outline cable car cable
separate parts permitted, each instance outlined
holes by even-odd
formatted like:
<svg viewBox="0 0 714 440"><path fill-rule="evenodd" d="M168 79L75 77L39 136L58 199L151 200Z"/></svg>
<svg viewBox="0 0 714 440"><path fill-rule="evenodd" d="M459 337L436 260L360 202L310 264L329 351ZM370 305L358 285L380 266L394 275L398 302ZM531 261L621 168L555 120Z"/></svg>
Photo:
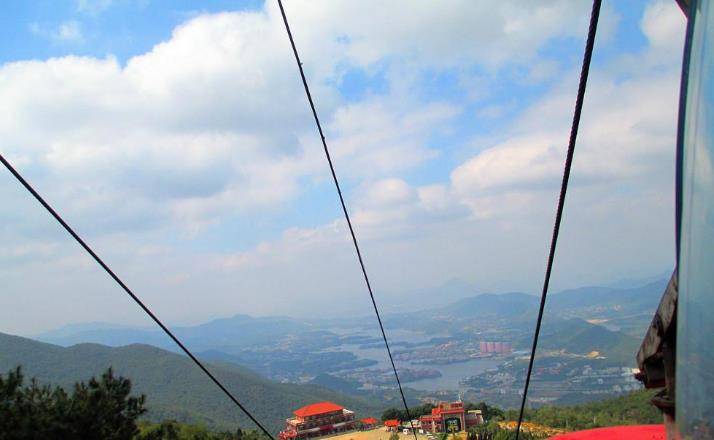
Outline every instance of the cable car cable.
<svg viewBox="0 0 714 440"><path fill-rule="evenodd" d="M568 147L564 170L551 242L536 325L522 399L516 431L516 440L518 440L524 412L533 366L545 305L555 253L565 200L573 158L588 76L601 5L601 0L594 0L592 8L589 27L578 88Z"/></svg>
<svg viewBox="0 0 714 440"><path fill-rule="evenodd" d="M293 37L283 5L281 0L277 0L283 20L302 81L304 88L322 143L324 151L339 198L340 202L349 230L352 239L359 263L371 300L379 325L385 346L393 369L403 404L410 422L412 430L415 440L417 439L416 433L399 377L394 361L371 285L356 236L346 205L344 198L329 151L326 140L305 75L303 68Z"/></svg>
<svg viewBox="0 0 714 440"><path fill-rule="evenodd" d="M106 272L142 309L181 349L222 391L260 430L273 440L276 440L267 430L240 402L193 354L169 329L133 292L75 231L69 225L55 210L5 158L1 153L0 155L0 161L10 172L32 195L60 224Z"/></svg>

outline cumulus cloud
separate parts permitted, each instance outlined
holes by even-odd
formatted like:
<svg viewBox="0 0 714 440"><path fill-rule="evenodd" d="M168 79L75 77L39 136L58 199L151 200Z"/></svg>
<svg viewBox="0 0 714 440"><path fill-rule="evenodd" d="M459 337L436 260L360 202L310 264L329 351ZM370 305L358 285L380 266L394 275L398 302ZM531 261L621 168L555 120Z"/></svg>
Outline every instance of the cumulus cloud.
<svg viewBox="0 0 714 440"><path fill-rule="evenodd" d="M357 193L353 204L355 224L383 284L394 289L418 286L436 278L445 279L444 273L478 277L474 280L485 286L498 277L509 277L506 267L519 269L518 280L538 278L542 260L534 257L545 253L563 169L577 78L573 70L566 80L528 108L511 124L513 128L500 136L504 140L477 147L480 151L454 167L447 183L415 186L400 178L392 177L364 184ZM672 209L672 187L679 63L671 57L667 69L647 71L606 66L593 72L587 94L572 176L561 252L572 261L562 264L578 277L561 281L561 285L586 280L590 282L623 275L616 266L665 267L672 254L665 251L670 244L671 216L650 217L653 212L670 213ZM319 241L331 230L329 245L337 245L346 232L329 224L300 234ZM449 269L416 255L441 255L447 247ZM415 262L422 272L399 276L394 273L407 266L407 261ZM636 55L643 63L659 50L654 44ZM296 251L300 247L291 245L292 237L282 237L278 242ZM461 262L481 263L483 267L467 266ZM261 253L270 252L271 246L260 247ZM291 260L310 259L306 253ZM649 249L648 258L642 257L643 249ZM680 16L679 29L683 33L683 21ZM658 52L665 60L670 54Z"/></svg>
<svg viewBox="0 0 714 440"><path fill-rule="evenodd" d="M314 58L321 52L323 61L337 51L344 51L352 61L362 66L368 66L380 60L394 58L423 65L455 66L477 62L483 65L496 66L516 60L525 64L552 38L584 36L590 7L587 3L556 0L535 3L521 0L499 2L495 4L457 0L450 1L435 9L433 3L423 0L411 2L407 11L402 4L373 1L355 2L305 1L289 2L288 11L296 29L301 29L299 40L305 45L307 55ZM325 38L326 35L344 37L339 39ZM322 26L310 26L320 22Z"/></svg>
<svg viewBox="0 0 714 440"><path fill-rule="evenodd" d="M330 129L335 135L330 143L336 156L345 160L351 167L343 169L346 176L377 176L411 168L437 155L437 151L428 147L426 140L441 126L447 124L449 120L458 114L458 109L453 105L436 103L414 108L399 106L388 106L381 100L362 102L341 107L335 113Z"/></svg>
<svg viewBox="0 0 714 440"><path fill-rule="evenodd" d="M658 0L647 5L643 16L641 22L642 31L649 41L651 45L657 48L666 48L673 51L681 50L681 44L683 40L682 29L682 13L676 4L662 0Z"/></svg>
<svg viewBox="0 0 714 440"><path fill-rule="evenodd" d="M193 219L203 203L212 218L231 206L244 207L273 204L293 195L297 177L311 171L310 159L303 152L296 135L305 127L303 98L296 84L284 39L262 14L238 13L198 18L177 29L171 40L121 66L114 58L99 59L74 57L10 63L0 68L0 95L9 116L0 121L0 134L10 154L31 152L32 165L62 181L69 192L80 191L82 187L94 186L109 197L130 196L138 203L146 199L183 219ZM272 51L246 42L265 41L273 38Z"/></svg>
<svg viewBox="0 0 714 440"><path fill-rule="evenodd" d="M64 57L45 61L20 61L0 67L0 94L7 117L0 121L0 133L8 155L22 155L44 174L63 181L63 192L76 200L83 188L92 187L110 206L125 196L136 206L152 204L154 210L185 224L188 230L197 230L241 208L274 206L297 195L300 178L315 174L323 165L286 41L274 3L268 2L264 11L201 15L174 29L171 39L121 65L115 58ZM366 5L333 2L289 4L299 41L312 70L313 85L328 118L334 152L346 176L369 175L373 177L419 165L438 154L425 143L435 125L443 125L460 110L447 102L422 105L418 102L391 104L384 98L344 105L329 81L345 63L362 66L404 55L424 66L471 61L492 65L532 55L551 37L577 35L580 29L567 19L583 12L571 2L554 1L535 9L530 3L506 3L488 11L468 1L435 10L428 2L414 5L406 18L395 6L373 5L382 10L378 24ZM54 33L61 39L81 38L78 22L67 22ZM519 23L531 14L532 26L542 30L534 40ZM105 9L111 2L78 2L80 11ZM470 19L484 20L484 26L474 26ZM475 45L471 41L489 42Z"/></svg>
<svg viewBox="0 0 714 440"><path fill-rule="evenodd" d="M305 313L314 305L359 306L362 286L346 226L336 208L326 219L299 222L267 236L244 234L234 223L247 223L309 197L316 186L332 184L276 5L268 1L260 11L202 14L178 26L167 40L121 64L115 57L67 57L10 62L0 66L0 140L4 152L37 185L38 189L111 259L152 304L161 306L174 319L197 319L223 313L225 305L240 303L246 313ZM450 136L457 128L472 124L475 112L459 100L425 97L417 82L425 75L454 74L460 87L480 69L493 73L509 66L531 66L527 84L551 77L561 66L538 55L551 42L584 38L589 10L587 3L555 0L544 2L506 1L495 4L455 0L435 9L433 2L413 1L407 11L398 3L299 1L286 4L338 171L345 184L349 206L377 287L402 291L460 276L490 289L508 280L509 288L525 288L541 269L542 234L549 231L574 99L576 72L565 72L563 81L524 108L522 103L494 103L485 114L520 113L500 132L478 142ZM594 218L606 225L598 235L581 236L582 246L605 241L609 230L622 246L646 246L652 258L642 266L655 267L667 258L642 236L613 225L614 216L633 229L642 215L621 213L624 203L643 212L667 212L669 199L663 195L669 182L677 83L676 54L669 42L683 31L667 6L655 2L646 9L641 24L650 46L592 74L575 162L572 207L592 229ZM6 250L1 259L15 262L7 291L72 291L74 280L87 275L93 285L107 285L20 190L0 186L0 196L17 210L2 209L7 221L0 231ZM383 71L387 89L350 100L341 93L345 74L357 69L368 78ZM51 300L69 319L81 320L84 312L104 307L95 297L80 311ZM44 265L47 276L27 281L21 274ZM86 12L109 6L109 2L77 3ZM185 235L204 238L211 245L181 242ZM652 220L650 233L667 229L667 221ZM604 23L617 24L616 13L604 10ZM209 296L222 310L211 309L203 299ZM225 242L243 234L236 249ZM601 273L616 276L612 261ZM620 262L634 254L619 248ZM622 196L623 191L638 195L634 202ZM586 256L596 261L602 253L590 252ZM273 301L255 301L257 293Z"/></svg>

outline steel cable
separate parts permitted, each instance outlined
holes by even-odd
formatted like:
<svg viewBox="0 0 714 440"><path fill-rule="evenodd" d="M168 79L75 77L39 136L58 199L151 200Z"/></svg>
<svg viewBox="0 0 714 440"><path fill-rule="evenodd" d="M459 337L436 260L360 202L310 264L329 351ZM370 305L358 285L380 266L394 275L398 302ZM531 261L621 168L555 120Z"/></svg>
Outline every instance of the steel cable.
<svg viewBox="0 0 714 440"><path fill-rule="evenodd" d="M592 8L589 27L578 88L568 147L564 170L550 247L537 320L535 330L519 415L516 431L516 440L519 438L530 381L546 300L553 264L569 179L585 93L596 33L601 5L601 0L594 0Z"/></svg>
<svg viewBox="0 0 714 440"><path fill-rule="evenodd" d="M305 91L323 146L324 151L339 198L342 210L348 226L362 273L376 315L386 348L396 380L403 404L411 425L415 440L417 437L401 383L394 361L378 308L356 236L346 205L332 159L330 155L326 140L315 106L307 81L303 68L293 37L285 11L281 0L277 0L286 30L299 71Z"/></svg>
<svg viewBox="0 0 714 440"><path fill-rule="evenodd" d="M32 195L60 224L128 295L137 303L140 307L180 348L221 390L257 427L271 439L276 440L266 429L240 402L203 364L169 329L133 292L119 277L69 225L58 213L0 153L0 161L10 172Z"/></svg>

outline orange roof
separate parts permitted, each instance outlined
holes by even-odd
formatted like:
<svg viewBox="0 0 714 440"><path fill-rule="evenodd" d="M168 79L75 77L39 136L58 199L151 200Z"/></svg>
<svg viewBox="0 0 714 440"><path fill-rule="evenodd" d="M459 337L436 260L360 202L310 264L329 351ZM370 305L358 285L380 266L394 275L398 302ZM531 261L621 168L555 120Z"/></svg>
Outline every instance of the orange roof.
<svg viewBox="0 0 714 440"><path fill-rule="evenodd" d="M664 425L635 425L633 426L622 426L603 428L592 429L562 434L551 437L551 440L616 440L620 439L637 440L666 440Z"/></svg>
<svg viewBox="0 0 714 440"><path fill-rule="evenodd" d="M399 426L400 423L399 420L395 419L391 419L389 420L385 420L384 425L384 426L389 427L395 427Z"/></svg>
<svg viewBox="0 0 714 440"><path fill-rule="evenodd" d="M372 417L367 417L369 418L364 418L360 420L362 423L369 424L374 424L378 423L378 421L377 419Z"/></svg>
<svg viewBox="0 0 714 440"><path fill-rule="evenodd" d="M332 412L339 411L345 408L334 403L325 401L308 405L296 410L293 412L296 416L301 417L307 417Z"/></svg>

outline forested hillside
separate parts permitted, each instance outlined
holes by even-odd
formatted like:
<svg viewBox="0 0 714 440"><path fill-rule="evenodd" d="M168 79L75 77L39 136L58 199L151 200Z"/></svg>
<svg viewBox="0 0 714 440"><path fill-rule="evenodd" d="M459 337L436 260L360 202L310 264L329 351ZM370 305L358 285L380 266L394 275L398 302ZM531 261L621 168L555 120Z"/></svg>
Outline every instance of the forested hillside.
<svg viewBox="0 0 714 440"><path fill-rule="evenodd" d="M604 354L609 362L618 365L634 365L636 352L641 340L620 331L612 331L600 325L595 325L578 318L568 319L554 318L543 322L539 345L539 349L562 350L573 353L584 354L594 351ZM528 335L515 342L518 347L528 347L532 341L532 337Z"/></svg>
<svg viewBox="0 0 714 440"><path fill-rule="evenodd" d="M573 406L544 406L537 409L527 410L525 416L526 420L551 427L578 430L617 425L648 424L657 424L662 423L662 414L649 402L655 392L650 390L640 390L620 397ZM505 413L506 420L517 420L519 413L515 410L510 410Z"/></svg>
<svg viewBox="0 0 714 440"><path fill-rule="evenodd" d="M5 372L21 364L26 377L35 377L41 382L69 386L79 380L99 375L111 366L117 374L131 378L135 392L145 394L149 397L147 419L158 421L168 419L204 424L208 426L223 429L234 429L238 425L248 428L253 427L247 419L188 358L155 347L137 344L115 348L94 344L80 344L66 348L29 339L0 333L0 371ZM340 403L362 415L378 415L383 408L360 398L351 397L314 385L279 384L265 379L246 369L226 364L215 364L210 366L215 375L262 421L272 430L278 431L293 409L319 400L331 400Z"/></svg>

